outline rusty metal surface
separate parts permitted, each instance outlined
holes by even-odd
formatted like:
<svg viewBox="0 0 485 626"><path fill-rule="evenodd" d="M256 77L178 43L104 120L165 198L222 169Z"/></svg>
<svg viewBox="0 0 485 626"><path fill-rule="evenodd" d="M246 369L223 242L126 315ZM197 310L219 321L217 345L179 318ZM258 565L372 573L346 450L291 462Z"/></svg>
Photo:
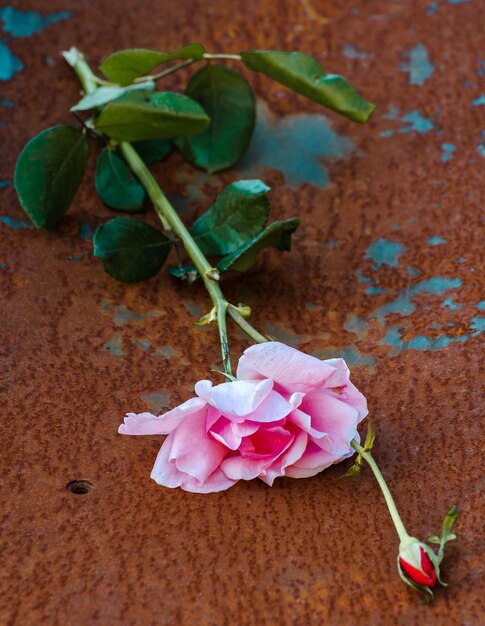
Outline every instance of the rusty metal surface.
<svg viewBox="0 0 485 626"><path fill-rule="evenodd" d="M177 2L29 0L12 3L16 9L50 13L70 10L71 16L28 37L13 37L4 44L26 66L0 87L13 106L1 106L1 180L12 181L15 158L25 141L45 127L69 119L68 109L78 96L78 85L57 53L75 44L95 63L112 50L135 45L171 49L196 39L215 52L257 47L299 49L315 54L327 67L350 78L379 109L371 123L363 128L330 115L332 134L318 107L255 75L249 78L270 109L260 111L267 134L289 127L298 131L293 143L257 162L213 178L197 174L175 155L154 171L188 219L206 206L224 183L247 174L262 176L272 187L273 217L301 216L302 225L290 254L267 252L252 275L224 283L229 296L254 307L254 324L309 352L323 356L344 354L353 368L353 379L366 395L378 435L375 453L411 532L422 538L437 531L447 507L455 502L462 510L459 540L444 565L444 578L452 584L427 608L399 581L395 568L397 541L380 493L369 471L354 481L337 481L343 465L306 480L278 479L272 489L257 481L240 483L224 494L196 495L158 487L148 476L161 438L122 438L116 432L124 412L171 406L189 397L194 381L207 375L218 359L216 331L193 329L194 314L207 311L208 301L200 286L179 286L164 273L141 286L114 283L91 254L90 232L108 213L93 192L93 165L67 216L53 234L28 229L11 185L0 188L2 425L2 592L0 596L0 624L13 625L199 624L204 625L479 624L484 615L480 451L479 382L483 295L480 291L481 250L479 217L484 180L484 67L483 5L478 1L452 2L319 1ZM311 153L300 132L333 136L335 147ZM84 496L67 491L64 485L79 478L93 486ZM243 337L232 332L235 355L247 345ZM293 171L299 158L308 165L304 172ZM184 78L177 76L168 85L182 87Z"/></svg>

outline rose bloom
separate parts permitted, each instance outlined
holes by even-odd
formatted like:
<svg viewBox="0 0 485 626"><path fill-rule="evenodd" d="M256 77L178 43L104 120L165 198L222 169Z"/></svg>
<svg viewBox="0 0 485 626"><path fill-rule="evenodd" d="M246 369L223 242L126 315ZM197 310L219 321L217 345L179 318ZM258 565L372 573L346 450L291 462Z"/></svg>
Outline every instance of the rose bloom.
<svg viewBox="0 0 485 626"><path fill-rule="evenodd" d="M237 380L216 385L207 380L196 382L195 397L159 417L148 413L128 414L119 429L120 434L137 435L166 435L150 476L159 484L168 487L180 487L186 491L205 493L225 490L240 480L259 478L271 486L278 476L298 478L309 477L352 455L354 451L350 444L353 438L358 439L357 425L367 414L366 399L349 380L349 369L343 359L320 360L278 342L269 342L249 347L240 358L237 371Z"/></svg>

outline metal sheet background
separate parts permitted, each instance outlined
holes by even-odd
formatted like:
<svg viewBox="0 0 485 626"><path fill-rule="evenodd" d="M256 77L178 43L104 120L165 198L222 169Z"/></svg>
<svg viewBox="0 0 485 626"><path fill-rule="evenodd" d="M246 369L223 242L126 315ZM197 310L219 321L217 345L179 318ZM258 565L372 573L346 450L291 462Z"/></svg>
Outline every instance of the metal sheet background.
<svg viewBox="0 0 485 626"><path fill-rule="evenodd" d="M223 281L230 298L252 305L255 325L313 354L346 356L353 367L353 380L366 393L377 434L375 453L410 531L423 538L437 531L447 507L455 502L461 508L460 537L444 566L444 578L452 584L427 608L399 582L395 569L397 542L385 506L370 471L353 481L337 481L344 464L308 480L279 479L272 489L259 482L241 483L227 492L206 496L159 488L148 476L160 444L160 438L122 438L115 432L125 412L172 405L189 398L194 383L218 363L216 330L192 328L193 317L209 309L202 287L179 286L164 273L141 286L114 283L91 254L90 233L108 214L93 192L93 163L70 212L53 233L28 229L11 185L0 189L2 425L2 563L1 624L142 624L332 624L479 624L483 611L483 518L480 509L482 434L479 423L481 260L480 218L484 176L484 54L483 5L477 0L468 2L290 1L207 2L26 0L12 3L16 9L50 13L68 10L71 16L30 36L3 40L26 67L2 85L2 96L14 105L2 107L0 180L12 181L15 159L26 140L47 126L71 119L68 112L80 89L58 52L76 44L95 65L111 50L137 45L171 50L196 39L215 52L259 47L303 50L316 55L329 69L347 76L379 108L370 125L360 127L329 113L337 158L323 160L329 176L327 183L307 184L319 167L319 154L309 155L298 133L327 132L321 109L260 76L248 76L261 99L267 102L277 121L296 132L296 139L258 173L270 185L274 218L298 215L303 219L291 253L265 252L257 269L245 277ZM200 176L175 155L153 170L188 220L208 204L223 184L245 174L241 169L213 177ZM435 70L421 85L423 65L408 55L422 43ZM81 478L91 481L94 489L82 497L65 491L66 482ZM247 345L242 335L232 332L235 355ZM169 78L168 88L182 88L184 76ZM297 175L292 171L298 159L309 166ZM439 279L416 290L412 287L432 278Z"/></svg>

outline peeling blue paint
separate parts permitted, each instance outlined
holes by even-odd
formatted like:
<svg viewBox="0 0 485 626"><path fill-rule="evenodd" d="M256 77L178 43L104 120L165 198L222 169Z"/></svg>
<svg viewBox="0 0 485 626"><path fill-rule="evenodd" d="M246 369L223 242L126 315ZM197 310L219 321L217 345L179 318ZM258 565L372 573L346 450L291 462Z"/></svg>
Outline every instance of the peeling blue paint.
<svg viewBox="0 0 485 626"><path fill-rule="evenodd" d="M370 286L366 288L366 293L370 295L377 295L381 294L386 293L386 290L375 286Z"/></svg>
<svg viewBox="0 0 485 626"><path fill-rule="evenodd" d="M342 51L343 55L347 57L347 58L356 59L364 59L369 57L370 56L366 53L362 52L352 45L348 44L347 44L343 46Z"/></svg>
<svg viewBox="0 0 485 626"><path fill-rule="evenodd" d="M382 137L389 137L393 135L394 134L394 130L390 129L386 129L388 130L380 131L379 134Z"/></svg>
<svg viewBox="0 0 485 626"><path fill-rule="evenodd" d="M369 324L364 320L358 316L354 315L350 315L344 325L345 330L354 334L360 339L366 336L367 332L369 328Z"/></svg>
<svg viewBox="0 0 485 626"><path fill-rule="evenodd" d="M465 257L460 257L456 259L456 262L462 264L466 262L466 261Z"/></svg>
<svg viewBox="0 0 485 626"><path fill-rule="evenodd" d="M359 282L363 283L372 282L372 278L365 275L361 270L357 270L356 273L357 279L358 277Z"/></svg>
<svg viewBox="0 0 485 626"><path fill-rule="evenodd" d="M150 340L146 338L141 338L143 339L133 339L132 338L131 343L144 352L150 349L151 345L152 345Z"/></svg>
<svg viewBox="0 0 485 626"><path fill-rule="evenodd" d="M360 352L354 345L341 348L336 348L318 349L313 352L314 356L321 359L325 359L339 357L343 358L350 367L354 368L362 366L373 367L376 365L376 358L371 355Z"/></svg>
<svg viewBox="0 0 485 626"><path fill-rule="evenodd" d="M437 2L429 2L426 10L426 14L429 15L434 15L437 11L439 7L439 3Z"/></svg>
<svg viewBox="0 0 485 626"><path fill-rule="evenodd" d="M113 322L116 326L121 327L125 326L131 321L138 323L143 323L149 319L160 318L163 314L159 311L155 310L151 310L144 313L141 313L134 311L123 305L112 305L108 300L103 299L101 306L101 311L106 312L113 313Z"/></svg>
<svg viewBox="0 0 485 626"><path fill-rule="evenodd" d="M434 246L446 243L448 241L439 235L435 235L427 239L427 243Z"/></svg>
<svg viewBox="0 0 485 626"><path fill-rule="evenodd" d="M456 303L453 299L452 297L447 297L443 302L443 307L446 307L453 311L458 310L464 307L464 305Z"/></svg>
<svg viewBox="0 0 485 626"><path fill-rule="evenodd" d="M125 352L123 351L122 344L122 340L121 336L117 335L110 339L103 345L102 349L105 351L110 353L111 355L120 357L125 356Z"/></svg>
<svg viewBox="0 0 485 626"><path fill-rule="evenodd" d="M477 106L485 105L485 94L483 94L473 100L472 101L472 105Z"/></svg>
<svg viewBox="0 0 485 626"><path fill-rule="evenodd" d="M425 335L419 335L408 341L401 339L401 327L397 326L392 326L380 342L381 345L388 345L394 350L390 353L396 355L399 351L410 350L436 351L446 347L455 342L464 342L468 339L468 335L451 336L443 335L437 338L430 338Z"/></svg>
<svg viewBox="0 0 485 626"><path fill-rule="evenodd" d="M12 108L14 106L14 102L8 99L4 99L6 98L0 100L0 105L8 108Z"/></svg>
<svg viewBox="0 0 485 626"><path fill-rule="evenodd" d="M450 143L442 143L441 147L443 151L441 158L442 162L447 162L451 160L456 149L456 146Z"/></svg>
<svg viewBox="0 0 485 626"><path fill-rule="evenodd" d="M481 300L475 307L481 310L485 310L485 300Z"/></svg>
<svg viewBox="0 0 485 626"><path fill-rule="evenodd" d="M14 75L16 73L22 70L24 66L21 60L13 55L13 54L5 43L6 42L0 42L0 80L5 81L10 80Z"/></svg>
<svg viewBox="0 0 485 626"><path fill-rule="evenodd" d="M0 216L0 222L13 229L32 229L35 227L31 223L21 220L14 219L9 216Z"/></svg>
<svg viewBox="0 0 485 626"><path fill-rule="evenodd" d="M435 65L430 62L427 49L424 45L420 43L413 48L408 54L409 62L401 64L401 71L409 73L409 83L412 85L422 85L430 78L434 71Z"/></svg>
<svg viewBox="0 0 485 626"><path fill-rule="evenodd" d="M257 122L252 141L245 156L236 169L241 175L250 178L262 178L267 168L279 170L284 176L286 185L295 189L306 183L324 188L329 182L329 173L321 159L345 158L354 150L354 144L350 139L337 133L332 127L329 119L325 115L297 113L280 118L273 114L264 103L258 102Z"/></svg>
<svg viewBox="0 0 485 626"><path fill-rule="evenodd" d="M415 131L423 134L431 131L434 127L432 120L423 116L417 109L407 114L402 117L402 120L410 125L400 129L400 133L405 133Z"/></svg>
<svg viewBox="0 0 485 626"><path fill-rule="evenodd" d="M157 412L161 411L161 410L170 406L170 400L171 396L170 393L165 392L161 391L156 391L150 393L142 394L140 397L150 410Z"/></svg>
<svg viewBox="0 0 485 626"><path fill-rule="evenodd" d="M452 5L456 5L464 3L467 3L471 0L447 0L448 4Z"/></svg>
<svg viewBox="0 0 485 626"><path fill-rule="evenodd" d="M428 293L434 295L440 295L451 289L456 289L462 286L462 281L458 278L434 277L423 281L413 286L409 290L411 294L422 293Z"/></svg>
<svg viewBox="0 0 485 626"><path fill-rule="evenodd" d="M8 187L13 187L13 183L10 181L6 180L2 180L1 182L0 180L0 189L2 189Z"/></svg>
<svg viewBox="0 0 485 626"><path fill-rule="evenodd" d="M406 250L406 246L398 242L390 241L385 238L381 238L369 247L366 256L374 261L374 269L378 269L382 265L387 265L393 267L398 267L398 257Z"/></svg>
<svg viewBox="0 0 485 626"><path fill-rule="evenodd" d="M94 232L93 226L89 223L85 222L83 222L79 224L79 231L78 235L80 239L84 240L88 240L93 239L95 230Z"/></svg>
<svg viewBox="0 0 485 626"><path fill-rule="evenodd" d="M390 119L392 120L397 118L399 113L399 110L397 106L391 106L387 114L383 115L383 119Z"/></svg>
<svg viewBox="0 0 485 626"><path fill-rule="evenodd" d="M155 350L155 355L163 357L168 358L175 355L176 351L173 347L169 346L164 346L160 347Z"/></svg>
<svg viewBox="0 0 485 626"><path fill-rule="evenodd" d="M479 334L484 331L485 331L485 318L483 317L474 317L473 319L472 317L472 322L470 326L474 331L472 334L475 336Z"/></svg>
<svg viewBox="0 0 485 626"><path fill-rule="evenodd" d="M43 16L39 13L35 11L19 11L10 6L7 6L0 9L0 18L3 22L3 30L15 37L28 37L42 30L48 26L69 18L71 14L67 11L63 11L58 13L53 13Z"/></svg>

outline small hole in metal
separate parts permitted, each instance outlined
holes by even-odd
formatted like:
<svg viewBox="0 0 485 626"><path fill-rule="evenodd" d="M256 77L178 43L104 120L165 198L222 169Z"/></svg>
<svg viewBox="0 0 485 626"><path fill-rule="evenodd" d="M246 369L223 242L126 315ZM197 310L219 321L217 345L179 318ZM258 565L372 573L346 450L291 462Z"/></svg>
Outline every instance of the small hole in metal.
<svg viewBox="0 0 485 626"><path fill-rule="evenodd" d="M72 493L78 495L84 495L88 493L93 487L92 483L86 480L73 480L66 484L65 488Z"/></svg>

